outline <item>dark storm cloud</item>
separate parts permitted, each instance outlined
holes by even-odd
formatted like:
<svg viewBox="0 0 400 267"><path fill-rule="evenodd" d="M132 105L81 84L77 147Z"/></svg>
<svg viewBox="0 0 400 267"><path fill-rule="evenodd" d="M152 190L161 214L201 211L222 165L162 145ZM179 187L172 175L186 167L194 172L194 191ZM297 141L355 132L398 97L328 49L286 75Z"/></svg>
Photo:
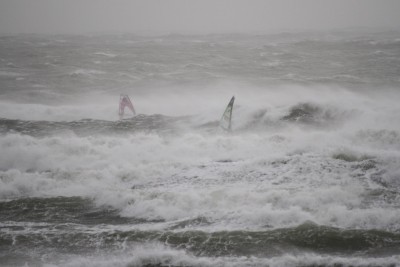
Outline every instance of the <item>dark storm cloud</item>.
<svg viewBox="0 0 400 267"><path fill-rule="evenodd" d="M30 32L47 33L111 32L137 32L141 33L162 32L199 33L212 32L256 32L271 31L283 29L319 29L353 27L389 27L394 28L400 26L400 1L394 0L227 0L108 0L0 0L0 33Z"/></svg>

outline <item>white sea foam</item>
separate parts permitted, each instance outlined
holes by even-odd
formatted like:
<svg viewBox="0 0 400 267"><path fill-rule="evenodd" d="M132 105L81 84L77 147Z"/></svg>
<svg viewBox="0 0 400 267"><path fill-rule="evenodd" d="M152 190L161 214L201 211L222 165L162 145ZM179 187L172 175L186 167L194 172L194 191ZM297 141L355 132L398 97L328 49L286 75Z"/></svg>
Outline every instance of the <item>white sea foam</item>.
<svg viewBox="0 0 400 267"><path fill-rule="evenodd" d="M398 190L398 152L388 148L369 145L370 141L356 138L359 129L353 130L354 124L339 130L310 129L295 126L285 127L280 130L279 139L274 131L246 132L231 135L198 133L191 131L174 136L138 133L133 135L115 136L93 136L81 137L71 134L38 138L15 134L7 134L0 138L1 153L0 158L0 195L2 199L21 197L72 196L90 197L99 205L109 205L120 210L121 216L141 218L148 220L164 220L171 223L198 217L206 217L212 225L198 227L204 230L211 231L227 229L256 229L295 226L306 221L338 227L369 229L396 229L400 214L395 207L397 202L381 204L379 208L364 202L370 190L386 188L382 181L391 185L394 190ZM357 160L361 162L366 155L378 162L370 170L359 172ZM356 158L355 162L334 157L341 154ZM375 173L379 173L379 181L374 178ZM380 175L383 166L387 172ZM369 121L355 122L363 125Z"/></svg>
<svg viewBox="0 0 400 267"><path fill-rule="evenodd" d="M118 120L118 99L117 99L112 103L99 104L96 100L86 104L54 105L54 100L52 105L38 104L29 104L13 103L0 101L0 117L10 119L31 120L60 121L73 121L90 118L90 119L109 120ZM55 93L41 92L42 97L55 98L60 98L61 96ZM46 101L52 103L52 100Z"/></svg>
<svg viewBox="0 0 400 267"><path fill-rule="evenodd" d="M182 250L175 250L161 245L153 244L149 244L145 246L129 246L123 249L123 252L119 251L109 255L106 254L94 256L90 255L86 256L76 256L69 258L57 259L55 264L46 264L45 267L56 266L127 266L137 267L152 264L156 265L159 264L167 266L216 266L220 267L231 266L259 266L282 267L311 266L334 266L338 265L343 266L395 266L400 261L400 257L396 256L386 257L356 257L326 256L307 253L300 255L285 254L281 256L271 257L272 258L254 257L196 257Z"/></svg>

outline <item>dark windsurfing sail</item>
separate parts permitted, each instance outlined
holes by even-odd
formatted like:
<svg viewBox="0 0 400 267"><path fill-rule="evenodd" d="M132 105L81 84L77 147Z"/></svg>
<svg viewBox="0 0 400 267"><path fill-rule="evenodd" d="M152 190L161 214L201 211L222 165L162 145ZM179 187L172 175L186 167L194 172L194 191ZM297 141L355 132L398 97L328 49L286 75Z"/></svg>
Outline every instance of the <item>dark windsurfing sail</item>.
<svg viewBox="0 0 400 267"><path fill-rule="evenodd" d="M230 132L232 129L232 114L235 97L233 96L230 101L224 112L220 121L220 127L225 130Z"/></svg>
<svg viewBox="0 0 400 267"><path fill-rule="evenodd" d="M124 95L122 94L120 95L119 108L119 118L122 119L123 119L125 110L125 106L126 107L132 111L134 117L136 114L135 110L131 101L128 95Z"/></svg>

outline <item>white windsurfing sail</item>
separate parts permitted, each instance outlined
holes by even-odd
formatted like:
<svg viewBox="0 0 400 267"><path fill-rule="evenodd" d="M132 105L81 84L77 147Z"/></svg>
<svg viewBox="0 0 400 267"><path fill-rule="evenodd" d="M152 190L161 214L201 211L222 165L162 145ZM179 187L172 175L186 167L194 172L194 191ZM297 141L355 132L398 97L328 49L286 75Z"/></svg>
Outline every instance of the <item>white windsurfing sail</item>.
<svg viewBox="0 0 400 267"><path fill-rule="evenodd" d="M135 117L136 113L135 110L131 101L128 95L124 95L122 94L120 95L119 108L119 117L121 120L124 116L125 111L125 107L129 108Z"/></svg>
<svg viewBox="0 0 400 267"><path fill-rule="evenodd" d="M232 114L235 97L233 96L230 101L224 112L220 121L220 127L225 130L227 131L231 131L232 129Z"/></svg>

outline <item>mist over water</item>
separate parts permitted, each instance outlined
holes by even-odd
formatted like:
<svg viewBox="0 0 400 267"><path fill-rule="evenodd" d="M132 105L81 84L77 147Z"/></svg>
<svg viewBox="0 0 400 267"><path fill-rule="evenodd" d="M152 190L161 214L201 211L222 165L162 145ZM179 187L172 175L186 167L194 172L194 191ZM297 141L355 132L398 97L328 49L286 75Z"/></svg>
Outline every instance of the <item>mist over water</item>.
<svg viewBox="0 0 400 267"><path fill-rule="evenodd" d="M264 35L236 34L142 36L127 34L93 35L13 35L0 37L0 266L11 266L398 266L400 261L400 106L400 33L393 31L349 31L327 32L288 32ZM139 116L118 121L118 102L120 93L129 94ZM222 114L232 95L236 97L233 113L233 132L228 133L217 127Z"/></svg>

